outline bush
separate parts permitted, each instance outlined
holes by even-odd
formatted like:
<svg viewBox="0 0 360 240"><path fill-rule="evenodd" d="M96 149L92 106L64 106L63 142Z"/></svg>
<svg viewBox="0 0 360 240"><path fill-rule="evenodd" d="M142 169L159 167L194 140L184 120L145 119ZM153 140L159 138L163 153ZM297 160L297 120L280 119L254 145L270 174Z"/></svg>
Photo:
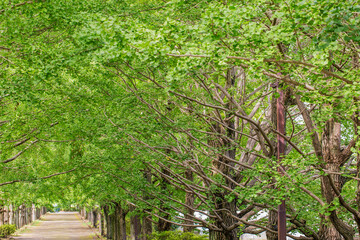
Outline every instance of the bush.
<svg viewBox="0 0 360 240"><path fill-rule="evenodd" d="M0 237L7 237L14 233L16 230L16 226L12 224L10 225L11 224L7 224L0 226Z"/></svg>
<svg viewBox="0 0 360 240"><path fill-rule="evenodd" d="M208 236L206 235L200 235L188 232L172 231L166 231L164 232L156 232L152 234L149 236L149 240L208 240Z"/></svg>

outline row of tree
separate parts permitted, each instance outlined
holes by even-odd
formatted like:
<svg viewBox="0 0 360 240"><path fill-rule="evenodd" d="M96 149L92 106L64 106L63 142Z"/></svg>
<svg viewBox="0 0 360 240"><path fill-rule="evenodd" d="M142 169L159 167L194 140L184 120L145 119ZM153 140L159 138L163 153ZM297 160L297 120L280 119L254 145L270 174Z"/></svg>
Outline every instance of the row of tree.
<svg viewBox="0 0 360 240"><path fill-rule="evenodd" d="M102 211L107 216L115 215L119 234L113 234L112 239L124 239L121 218L127 210L143 222L143 238L152 231L168 231L180 226L186 233L201 228L207 229L211 240L236 239L243 233L257 234L265 231L268 239L277 239L277 206L286 199L287 235L295 239L353 239L360 229L360 206L359 103L360 5L356 0L334 1L291 0L213 1L196 0L152 1L58 1L13 1L0 4L2 37L0 41L1 73L1 182L3 204L31 202L44 205L56 202L66 205L74 203L84 206L105 206ZM282 105L286 113L286 134L277 130L276 100L280 95L277 88L284 94ZM277 160L276 138L280 135L286 140L286 148L281 164Z"/></svg>

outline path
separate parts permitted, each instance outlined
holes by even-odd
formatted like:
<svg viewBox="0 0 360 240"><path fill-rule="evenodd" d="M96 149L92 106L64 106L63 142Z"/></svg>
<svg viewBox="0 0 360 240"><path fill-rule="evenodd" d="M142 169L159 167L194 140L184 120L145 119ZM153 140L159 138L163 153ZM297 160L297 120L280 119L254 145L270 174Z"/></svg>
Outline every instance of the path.
<svg viewBox="0 0 360 240"><path fill-rule="evenodd" d="M63 240L67 239L76 240L87 240L96 239L94 233L81 219L80 215L76 212L60 212L58 213L49 213L42 217L42 220L37 224L30 226L21 234L17 236L12 238L18 240L31 240L35 239L40 240L45 240L49 239L54 240Z"/></svg>

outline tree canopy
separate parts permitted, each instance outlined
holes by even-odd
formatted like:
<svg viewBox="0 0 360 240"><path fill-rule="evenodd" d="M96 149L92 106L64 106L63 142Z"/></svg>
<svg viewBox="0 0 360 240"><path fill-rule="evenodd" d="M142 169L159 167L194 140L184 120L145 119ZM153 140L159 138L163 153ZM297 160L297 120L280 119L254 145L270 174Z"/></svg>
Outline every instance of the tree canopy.
<svg viewBox="0 0 360 240"><path fill-rule="evenodd" d="M173 230L178 226L188 233L203 227L211 240L238 239L240 235L266 233L268 239L277 239L277 205L286 200L287 235L295 239L353 239L360 229L360 161L359 148L360 104L359 59L360 1L266 0L213 0L169 1L115 0L97 1L35 0L31 1L13 0L0 2L0 37L1 164L2 172L0 179L2 205L23 203L76 205L90 207L99 206L106 212L117 206L131 215L141 216L146 235L154 229L159 232ZM286 119L286 131L283 135L277 128L277 100L282 93ZM277 136L285 138L286 148L280 163L277 157Z"/></svg>

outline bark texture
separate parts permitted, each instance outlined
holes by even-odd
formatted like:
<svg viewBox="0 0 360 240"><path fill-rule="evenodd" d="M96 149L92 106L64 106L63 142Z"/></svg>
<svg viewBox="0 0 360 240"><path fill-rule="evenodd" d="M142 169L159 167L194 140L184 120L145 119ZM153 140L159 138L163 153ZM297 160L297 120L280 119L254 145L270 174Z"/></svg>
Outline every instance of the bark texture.
<svg viewBox="0 0 360 240"><path fill-rule="evenodd" d="M193 220L194 214L194 203L195 197L193 193L191 192L186 192L185 201L186 206L190 206L186 209L186 214L184 217L186 220L185 219L184 224L191 225L193 225L193 222L190 220ZM193 174L191 170L187 169L185 172L185 175L186 179L192 182L194 179ZM194 228L195 227L184 226L184 232L193 232Z"/></svg>
<svg viewBox="0 0 360 240"><path fill-rule="evenodd" d="M333 118L326 122L322 136L322 151L323 159L325 163L324 167L330 174L321 178L321 186L322 194L328 204L332 204L332 202L337 196L335 189L339 192L341 192L345 182L345 180L340 174L331 174L331 172L341 172L341 167L352 154L348 151L351 149L341 149L341 124ZM336 209L330 213L329 219L323 217L323 223L320 229L320 234L324 239L335 240L339 240L343 239L350 240L354 239L354 235L355 233L352 227L341 220L338 216Z"/></svg>

